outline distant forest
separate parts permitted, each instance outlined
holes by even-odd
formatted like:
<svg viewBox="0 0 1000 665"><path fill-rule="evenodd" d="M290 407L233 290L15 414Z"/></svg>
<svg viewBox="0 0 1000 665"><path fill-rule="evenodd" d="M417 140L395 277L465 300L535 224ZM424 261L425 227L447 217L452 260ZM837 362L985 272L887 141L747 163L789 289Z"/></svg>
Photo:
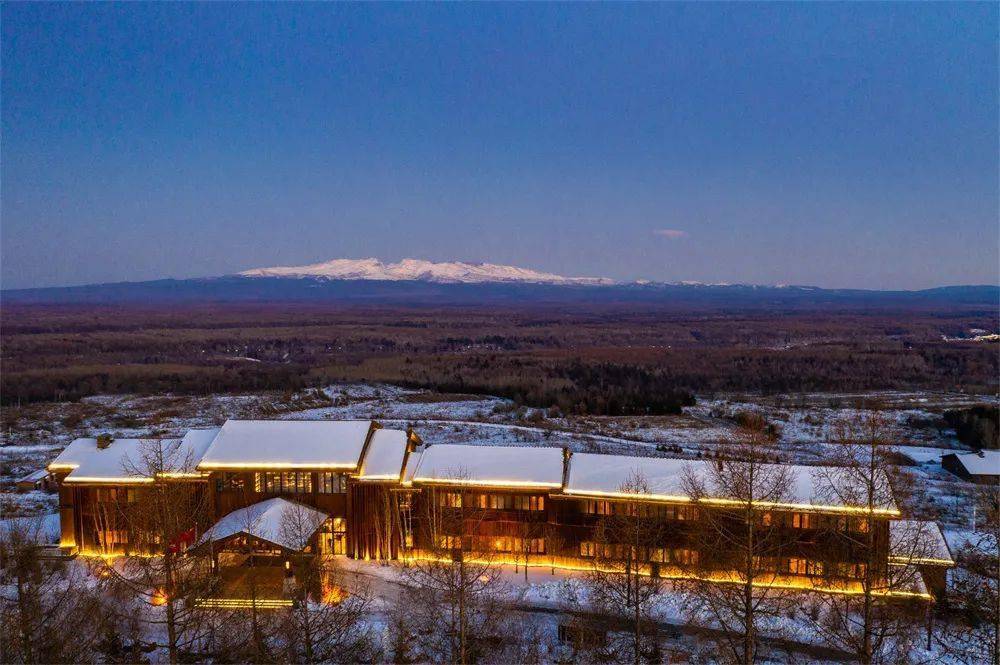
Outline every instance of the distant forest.
<svg viewBox="0 0 1000 665"><path fill-rule="evenodd" d="M675 413L696 395L725 391L781 393L891 389L929 389L995 393L1000 372L996 343L951 339L966 336L969 329L996 329L997 312L984 310L808 312L682 311L620 305L495 307L403 308L289 304L150 306L7 305L2 308L0 396L4 404L76 399L99 393L196 394L300 389L338 381L380 381L452 392L475 392L509 397L520 404L578 414L634 415Z"/></svg>

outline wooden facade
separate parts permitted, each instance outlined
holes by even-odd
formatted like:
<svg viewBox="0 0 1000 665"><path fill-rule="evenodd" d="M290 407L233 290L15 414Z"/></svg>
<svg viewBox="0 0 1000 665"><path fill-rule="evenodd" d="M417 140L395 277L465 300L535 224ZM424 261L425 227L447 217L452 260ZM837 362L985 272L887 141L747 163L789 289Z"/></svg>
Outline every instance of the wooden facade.
<svg viewBox="0 0 1000 665"><path fill-rule="evenodd" d="M360 560L393 560L434 556L467 556L483 553L500 562L581 569L594 565L604 548L616 546L599 534L601 525L616 515L629 515L656 524L657 541L648 543L648 575L675 576L697 568L725 572L736 567L732 551L702 546L696 536L701 519L712 511L715 524L726 517L727 508L676 501L568 494L560 487L500 486L468 479L460 481L406 479L402 469L399 478L365 478L360 471L272 467L205 472L200 475L156 482L191 483L204 497L205 514L199 519L192 515L191 528L201 535L211 525L234 511L277 497L312 507L328 517L310 540L308 551L324 555L341 555ZM888 575L890 515L815 506L775 507L761 514L780 544L762 567L807 589L823 580L841 580L845 585L863 575L866 562L875 561L879 578ZM136 551L116 517L127 513L151 487L148 482L60 483L61 547L81 553L112 554ZM944 586L932 571L935 590ZM564 457L563 486L569 458ZM874 553L862 545L872 541Z"/></svg>

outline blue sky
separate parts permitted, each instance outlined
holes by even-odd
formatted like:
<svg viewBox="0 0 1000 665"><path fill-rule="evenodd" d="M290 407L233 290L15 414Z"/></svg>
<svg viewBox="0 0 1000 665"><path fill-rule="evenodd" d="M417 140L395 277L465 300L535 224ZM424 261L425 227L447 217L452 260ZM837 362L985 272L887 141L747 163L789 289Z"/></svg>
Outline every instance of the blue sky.
<svg viewBox="0 0 1000 665"><path fill-rule="evenodd" d="M335 257L491 261L574 275L883 288L998 282L998 85L997 4L338 4L7 4L2 7L2 284L6 288L225 274L253 267L314 262Z"/></svg>

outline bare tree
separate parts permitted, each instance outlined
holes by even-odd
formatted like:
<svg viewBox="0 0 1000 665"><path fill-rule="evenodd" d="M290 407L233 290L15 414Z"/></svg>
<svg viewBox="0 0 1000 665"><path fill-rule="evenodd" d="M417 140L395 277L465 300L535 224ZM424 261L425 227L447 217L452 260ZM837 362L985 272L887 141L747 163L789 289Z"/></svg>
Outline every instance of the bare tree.
<svg viewBox="0 0 1000 665"><path fill-rule="evenodd" d="M655 638L655 631L649 630L651 604L662 588L662 579L653 573L653 567L663 560L664 523L655 513L651 513L649 504L637 502L616 502L610 514L602 516L595 529L594 539L596 550L592 569L586 577L590 600L595 608L627 619L631 627L631 642L623 651L631 651L631 661L637 664L641 661L644 641ZM639 470L634 470L617 489L620 493L640 496L651 493L648 482Z"/></svg>
<svg viewBox="0 0 1000 665"><path fill-rule="evenodd" d="M861 663L892 662L904 658L909 644L919 632L913 615L886 601L893 592L910 592L921 584L917 567L912 565L888 566L888 559L892 549L902 561L919 559L927 541L917 529L890 540L888 519L875 519L875 515L895 504L889 476L895 459L895 433L887 416L878 410L864 410L837 423L833 429L834 448L833 465L817 468L815 482L820 499L827 503L851 507L857 510L857 517L842 520L847 524L832 526L828 533L834 543L841 541L836 550L846 547L852 551L853 576L860 590L855 594L824 594L819 597L824 610L815 625L830 645L853 653ZM836 573L834 566L827 566L829 574Z"/></svg>
<svg viewBox="0 0 1000 665"><path fill-rule="evenodd" d="M543 527L543 531L545 540L546 553L549 563L551 575L555 575L555 570L563 553L563 549L566 545L566 540L559 525L546 522Z"/></svg>
<svg viewBox="0 0 1000 665"><path fill-rule="evenodd" d="M551 545L544 539L547 531L545 522L538 521L529 516L526 521L521 524L519 530L519 536L513 539L512 547L515 563L515 572L518 563L523 564L524 581L528 582L528 570L530 562L537 557L543 557L545 553L539 550L539 544L544 543L546 549Z"/></svg>
<svg viewBox="0 0 1000 665"><path fill-rule="evenodd" d="M779 520L770 505L789 502L792 479L789 467L766 462L770 438L762 418L745 418L731 441L730 458L687 468L683 478L684 491L698 507L698 518L693 521L692 544L697 556L686 565L694 573L692 581L680 585L690 591L689 610L697 614L708 614L725 634L722 643L734 660L747 664L756 660L759 644L759 629L762 622L781 613L787 605L789 591L773 584L780 575L778 564L787 545L780 532Z"/></svg>
<svg viewBox="0 0 1000 665"><path fill-rule="evenodd" d="M5 662L40 663L60 663L87 662L95 659L101 635L101 603L80 578L80 570L68 567L62 563L43 560L39 545L45 542L43 521L41 517L11 519L4 523L0 536L0 577L3 583L0 592L0 651Z"/></svg>
<svg viewBox="0 0 1000 665"><path fill-rule="evenodd" d="M952 571L948 599L948 620L938 637L937 644L953 661L972 665L987 663L1000 665L1000 547L1000 489L991 487L982 489L977 498L977 528L972 537L955 555L959 566Z"/></svg>
<svg viewBox="0 0 1000 665"><path fill-rule="evenodd" d="M287 661L301 663L338 662L355 662L367 660L371 646L371 635L363 620L371 604L371 596L367 586L354 581L349 583L342 571L335 565L332 558L322 556L308 548L301 553L293 556L293 606L282 615L280 627ZM297 544L308 542L317 529L316 512L299 503L284 513L280 531L283 542Z"/></svg>
<svg viewBox="0 0 1000 665"><path fill-rule="evenodd" d="M194 600L207 592L213 582L210 557L186 551L187 546L193 544L197 525L205 523L208 513L207 494L203 483L187 478L181 479L175 476L194 472L193 458L175 441L146 440L141 445L136 459L126 460L126 475L151 479L139 488L119 491L116 501L111 504L117 512L113 521L115 528L127 533L128 551L114 564L108 563L104 571L107 586L117 593L127 591L150 607L162 607L162 611L148 613L149 621L165 627L166 645L171 663L178 662L182 650L195 648L201 635L200 625L205 613L195 609Z"/></svg>
<svg viewBox="0 0 1000 665"><path fill-rule="evenodd" d="M486 512L471 501L468 494L448 488L427 487L421 495L418 522L419 548L423 551L405 571L411 587L411 611L421 614L424 625L434 635L445 635L437 649L430 650L462 664L475 661L481 653L484 636L492 633L501 613L501 599L507 589L499 576L499 566L495 562L495 554L479 531Z"/></svg>

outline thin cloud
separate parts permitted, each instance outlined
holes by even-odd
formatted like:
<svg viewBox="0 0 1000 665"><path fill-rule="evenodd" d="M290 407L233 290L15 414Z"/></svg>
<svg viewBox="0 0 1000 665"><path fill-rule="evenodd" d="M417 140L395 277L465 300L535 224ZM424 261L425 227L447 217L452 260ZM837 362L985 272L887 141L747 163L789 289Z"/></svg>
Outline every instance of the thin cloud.
<svg viewBox="0 0 1000 665"><path fill-rule="evenodd" d="M685 238L689 235L686 231L674 229L658 229L653 231L653 234L662 237L670 239L680 239Z"/></svg>

